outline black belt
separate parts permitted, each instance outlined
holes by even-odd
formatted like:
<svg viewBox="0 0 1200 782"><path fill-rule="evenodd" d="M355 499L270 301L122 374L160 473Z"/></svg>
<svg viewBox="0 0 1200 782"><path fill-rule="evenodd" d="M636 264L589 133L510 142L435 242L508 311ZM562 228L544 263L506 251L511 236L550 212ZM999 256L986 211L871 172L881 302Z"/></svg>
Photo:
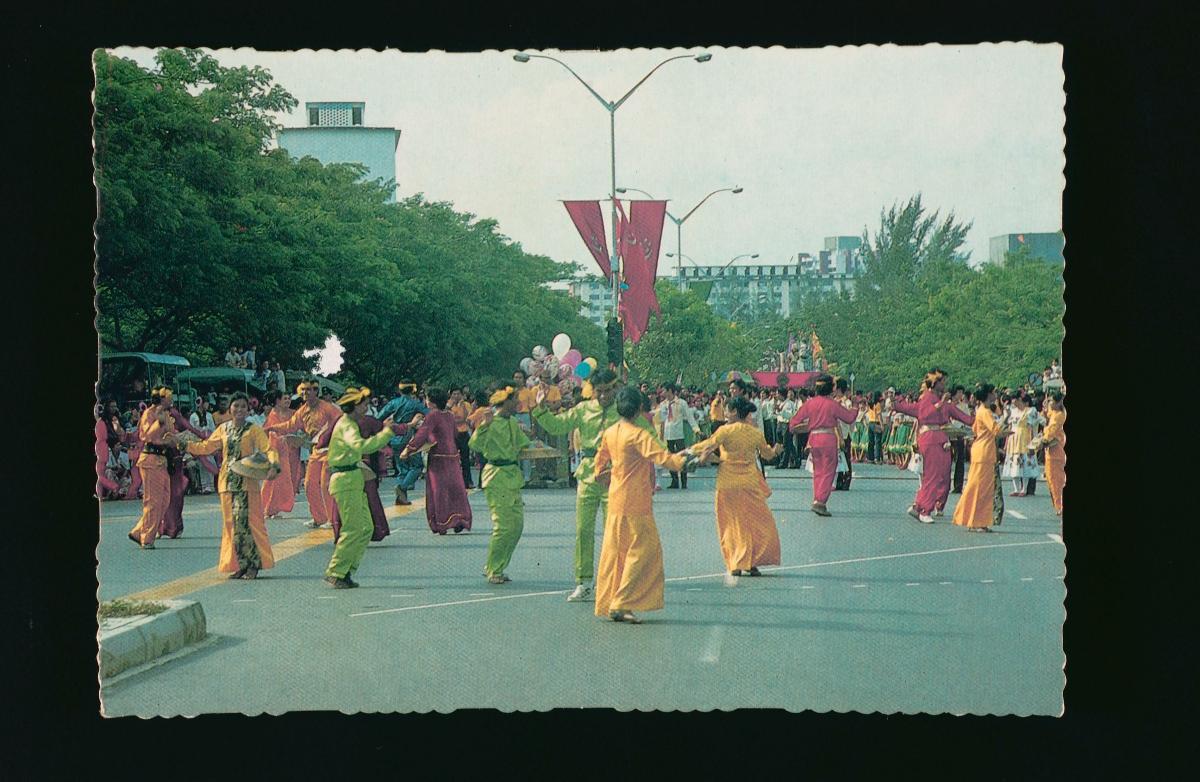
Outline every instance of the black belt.
<svg viewBox="0 0 1200 782"><path fill-rule="evenodd" d="M488 459L490 460L486 460L488 465L499 467L515 466L519 463L516 461L496 460L492 460Z"/></svg>
<svg viewBox="0 0 1200 782"><path fill-rule="evenodd" d="M163 445L147 443L143 446L143 451L151 454L165 456L168 454L168 447Z"/></svg>
<svg viewBox="0 0 1200 782"><path fill-rule="evenodd" d="M356 463L351 465L337 466L330 466L330 473L340 473L356 471L360 466Z"/></svg>

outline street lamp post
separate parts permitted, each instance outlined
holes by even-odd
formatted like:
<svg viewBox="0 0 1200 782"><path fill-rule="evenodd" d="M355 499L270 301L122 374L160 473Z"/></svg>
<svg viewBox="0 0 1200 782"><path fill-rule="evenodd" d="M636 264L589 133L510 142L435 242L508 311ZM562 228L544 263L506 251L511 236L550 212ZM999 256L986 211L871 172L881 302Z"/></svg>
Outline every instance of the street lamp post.
<svg viewBox="0 0 1200 782"><path fill-rule="evenodd" d="M677 271L678 283L681 289L683 288L681 261L684 256L681 250L681 233L682 225L709 197L722 192L730 192L735 195L743 192L743 188L739 186L724 188L713 191L706 196L682 218L677 218L668 211L666 215L677 227L677 251L675 255L677 259ZM630 191L635 191L643 194L652 199L656 198L646 191L636 188L616 188L616 192L623 193Z"/></svg>
<svg viewBox="0 0 1200 782"><path fill-rule="evenodd" d="M611 174L610 198L611 202L612 248L610 256L610 266L612 274L612 292L613 318L619 318L620 283L617 223L615 161L615 113L625 102L651 75L668 62L680 59L693 59L700 63L708 62L713 56L707 52L696 55L680 55L667 58L653 68L618 100L614 102L606 100L572 69L562 61L549 56L523 53L513 54L514 61L525 63L532 59L545 59L559 64L575 77L601 104L610 115L610 152Z"/></svg>

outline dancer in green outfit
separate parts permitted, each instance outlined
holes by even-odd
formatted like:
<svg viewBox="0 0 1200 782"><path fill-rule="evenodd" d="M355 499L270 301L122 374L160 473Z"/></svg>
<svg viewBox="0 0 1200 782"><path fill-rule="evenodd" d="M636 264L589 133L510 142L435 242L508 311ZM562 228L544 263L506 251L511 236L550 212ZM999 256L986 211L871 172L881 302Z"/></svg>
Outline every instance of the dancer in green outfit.
<svg viewBox="0 0 1200 782"><path fill-rule="evenodd" d="M514 418L518 404L517 390L511 385L494 386L488 400L491 408L476 428L468 443L470 450L480 453L486 464L481 473L481 484L491 512L493 527L488 549L485 573L490 584L502 584L512 580L504 573L523 531L523 502L520 494L525 480L518 464L518 453L532 442Z"/></svg>
<svg viewBox="0 0 1200 782"><path fill-rule="evenodd" d="M351 577L358 567L374 530L374 526L366 494L363 472L360 468L362 457L382 449L396 433L392 427L392 417L387 418L381 431L369 438L363 438L359 426L368 409L371 391L367 388L358 389L351 386L337 402L344 415L336 422L331 435L327 458L330 473L329 490L336 503L341 521L341 532L325 574L325 581L338 590L359 586Z"/></svg>
<svg viewBox="0 0 1200 782"><path fill-rule="evenodd" d="M574 474L577 482L576 513L576 532L574 566L576 588L566 599L572 602L589 600L593 598L591 585L594 575L596 513L606 514L608 487L597 481L594 472L595 457L603 432L621 419L614 404L618 383L616 373L606 368L596 371L591 379L595 397L558 414L552 413L539 402L532 412L532 416L545 431L552 435L566 435L577 429L582 458Z"/></svg>

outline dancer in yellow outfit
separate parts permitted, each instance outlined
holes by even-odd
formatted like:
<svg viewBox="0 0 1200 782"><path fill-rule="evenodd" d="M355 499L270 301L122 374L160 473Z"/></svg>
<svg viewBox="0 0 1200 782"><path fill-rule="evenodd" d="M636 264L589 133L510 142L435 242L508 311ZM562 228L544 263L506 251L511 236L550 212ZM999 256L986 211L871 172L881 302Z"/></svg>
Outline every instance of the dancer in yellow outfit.
<svg viewBox="0 0 1200 782"><path fill-rule="evenodd" d="M515 418L519 402L517 390L513 385L494 386L489 397L490 411L482 417L469 441L469 448L480 453L486 464L481 473L481 484L491 512L493 527L484 570L490 584L502 584L512 580L504 573L523 531L523 502L520 494L525 480L518 464L518 453L531 442Z"/></svg>
<svg viewBox="0 0 1200 782"><path fill-rule="evenodd" d="M635 387L624 387L617 393L616 406L622 419L602 434L595 462L596 473L603 481L605 473L610 472L607 515L596 583L595 614L620 622L641 623L633 611L659 610L663 607L664 577L662 551L652 509L654 464L678 472L690 466L693 458L682 453L672 454L635 421L640 416L643 396Z"/></svg>
<svg viewBox="0 0 1200 782"><path fill-rule="evenodd" d="M156 548L154 542L171 500L168 466L168 452L176 444L174 427L170 414L172 390L166 387L153 389L151 396L151 405L142 413L137 430L143 446L135 466L140 473L143 491L143 510L138 523L127 536L142 549L150 550Z"/></svg>
<svg viewBox="0 0 1200 782"><path fill-rule="evenodd" d="M278 453L270 447L269 437L261 427L248 421L249 399L245 393L239 392L232 395L229 407L231 419L219 425L210 437L202 442L187 444L187 452L194 456L207 456L220 452L223 457L217 480L217 488L220 497L223 522L218 571L230 574L231 579L256 579L259 571L273 567L274 561L264 521L261 481L245 476L230 469L235 462L258 453L265 454L269 464L265 479L274 480L281 471Z"/></svg>
<svg viewBox="0 0 1200 782"><path fill-rule="evenodd" d="M368 411L371 389L349 387L336 403L343 413L334 426L329 443L327 461L330 474L329 489L340 515L341 529L334 551L325 573L325 581L337 589L353 588L359 586L351 577L358 567L374 530L374 525L366 492L363 471L360 467L362 458L385 447L395 434L390 416L383 421L383 429L367 439L361 435L360 424Z"/></svg>
<svg viewBox="0 0 1200 782"><path fill-rule="evenodd" d="M976 406L972 428L973 441L970 451L970 465L964 489L954 511L953 524L978 532L990 532L994 519L994 507L996 491L996 469L997 457L996 438L1002 434L1004 427L994 417L988 406L995 400L994 388L991 384L979 383L973 393Z"/></svg>
<svg viewBox="0 0 1200 782"><path fill-rule="evenodd" d="M766 441L762 431L747 421L757 407L744 397L734 397L728 401L726 409L728 423L720 428L713 436L689 448L702 461L720 448L720 464L716 481L715 506L719 542L727 568L732 575L760 576L759 565L779 565L781 560L780 541L774 517L766 502L771 492L756 463L756 456L768 462L780 453L782 444L771 447Z"/></svg>
<svg viewBox="0 0 1200 782"><path fill-rule="evenodd" d="M1045 474L1053 506L1057 515L1061 516L1063 511L1063 490L1066 481L1065 464L1066 458L1065 449L1066 437L1064 427L1067 415L1063 401L1062 392L1052 391L1049 395L1048 421L1043 431L1042 437L1045 448Z"/></svg>

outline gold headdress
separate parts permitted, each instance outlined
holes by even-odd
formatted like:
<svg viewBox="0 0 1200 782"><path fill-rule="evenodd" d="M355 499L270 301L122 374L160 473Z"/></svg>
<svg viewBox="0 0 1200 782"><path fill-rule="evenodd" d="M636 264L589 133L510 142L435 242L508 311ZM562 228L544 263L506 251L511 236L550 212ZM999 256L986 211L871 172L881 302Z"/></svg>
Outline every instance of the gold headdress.
<svg viewBox="0 0 1200 782"><path fill-rule="evenodd" d="M348 387L343 395L336 401L339 406L347 404L357 404L369 398L371 393L370 389L366 387L360 389L353 387Z"/></svg>
<svg viewBox="0 0 1200 782"><path fill-rule="evenodd" d="M506 386L493 393L489 398L489 405L497 405L501 404L509 398L515 391L514 387L510 386Z"/></svg>

